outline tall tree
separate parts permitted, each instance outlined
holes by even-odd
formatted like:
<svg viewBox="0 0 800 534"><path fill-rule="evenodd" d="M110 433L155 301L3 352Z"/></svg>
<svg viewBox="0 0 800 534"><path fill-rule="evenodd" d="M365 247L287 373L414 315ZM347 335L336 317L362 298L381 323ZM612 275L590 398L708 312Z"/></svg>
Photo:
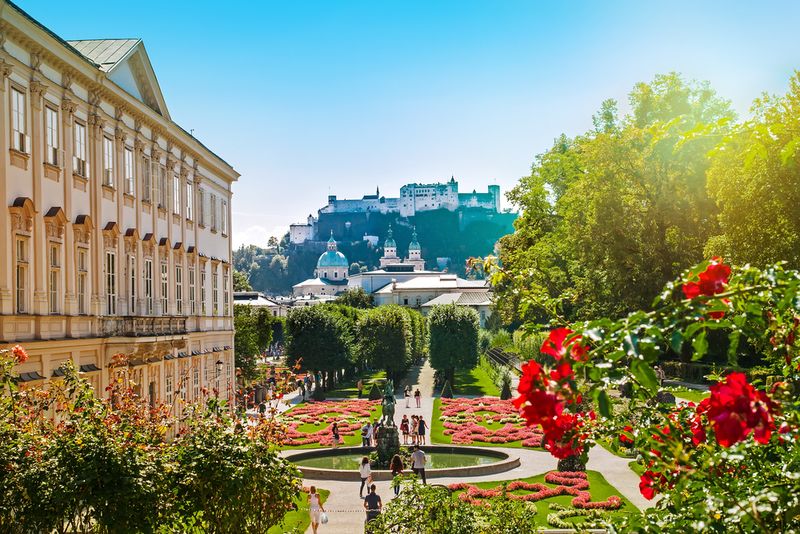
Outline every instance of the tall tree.
<svg viewBox="0 0 800 534"><path fill-rule="evenodd" d="M233 274L233 283L234 291L252 291L253 289L249 282L248 275L245 273L238 270L234 269Z"/></svg>
<svg viewBox="0 0 800 534"><path fill-rule="evenodd" d="M413 338L412 321L407 310L395 305L378 307L370 310L364 314L358 324L358 347L360 358L375 368L385 369L388 377L396 381L402 378L412 361L413 353Z"/></svg>
<svg viewBox="0 0 800 534"><path fill-rule="evenodd" d="M477 312L470 308L453 305L433 306L428 318L429 332L429 352L431 367L443 373L452 386L456 370L471 369L478 363L478 344L479 318Z"/></svg>
<svg viewBox="0 0 800 534"><path fill-rule="evenodd" d="M362 287L347 289L336 298L337 303L355 308L364 309L368 309L374 307L374 298L372 294L367 293Z"/></svg>
<svg viewBox="0 0 800 534"><path fill-rule="evenodd" d="M326 387L331 382L335 372L345 367L351 363L352 336L342 315L326 306L318 305L291 309L286 321L287 350L287 361L292 364L302 359L302 367L309 370L326 372Z"/></svg>

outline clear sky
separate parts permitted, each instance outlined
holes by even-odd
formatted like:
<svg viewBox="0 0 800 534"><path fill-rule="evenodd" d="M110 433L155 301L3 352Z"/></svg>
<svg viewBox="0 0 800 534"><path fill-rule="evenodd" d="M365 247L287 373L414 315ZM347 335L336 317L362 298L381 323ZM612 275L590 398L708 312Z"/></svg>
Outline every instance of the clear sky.
<svg viewBox="0 0 800 534"><path fill-rule="evenodd" d="M743 115L760 92L784 93L794 69L800 68L800 2L736 1L571 2L432 0L204 2L83 0L76 2L17 0L20 6L64 39L142 37L174 120L233 165L243 175L233 189L233 242L262 244L325 204L328 193L357 199L379 186L385 196L397 196L403 183L441 181L455 174L462 190L482 189L497 182L504 192L528 171L535 155L546 150L559 133L578 134L591 127L591 117L605 98L617 98L623 105L633 84L674 69L689 78L706 80Z"/></svg>

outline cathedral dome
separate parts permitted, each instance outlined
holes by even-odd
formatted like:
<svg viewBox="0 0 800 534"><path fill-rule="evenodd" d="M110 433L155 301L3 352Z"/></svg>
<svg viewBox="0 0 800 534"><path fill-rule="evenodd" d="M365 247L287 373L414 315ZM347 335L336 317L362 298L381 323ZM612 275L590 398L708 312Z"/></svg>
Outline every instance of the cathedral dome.
<svg viewBox="0 0 800 534"><path fill-rule="evenodd" d="M320 255L317 264L317 268L332 267L350 267L347 258L340 251L329 250Z"/></svg>
<svg viewBox="0 0 800 534"><path fill-rule="evenodd" d="M388 247L389 248L396 248L396 243L394 239L393 238L393 232L390 224L388 229L387 236L387 237L384 243L384 249Z"/></svg>
<svg viewBox="0 0 800 534"><path fill-rule="evenodd" d="M409 251L420 251L421 249L419 242L417 240L417 234L415 228L412 234L412 240L410 244L409 245Z"/></svg>

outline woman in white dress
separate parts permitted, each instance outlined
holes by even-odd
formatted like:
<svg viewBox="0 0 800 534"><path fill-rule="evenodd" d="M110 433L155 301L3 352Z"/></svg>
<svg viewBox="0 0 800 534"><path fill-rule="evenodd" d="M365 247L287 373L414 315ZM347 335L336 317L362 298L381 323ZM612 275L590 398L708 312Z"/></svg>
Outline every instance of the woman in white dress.
<svg viewBox="0 0 800 534"><path fill-rule="evenodd" d="M320 496L316 491L315 485L309 488L308 500L309 502L309 509L313 533L316 534L320 520L320 514L325 511L321 501Z"/></svg>

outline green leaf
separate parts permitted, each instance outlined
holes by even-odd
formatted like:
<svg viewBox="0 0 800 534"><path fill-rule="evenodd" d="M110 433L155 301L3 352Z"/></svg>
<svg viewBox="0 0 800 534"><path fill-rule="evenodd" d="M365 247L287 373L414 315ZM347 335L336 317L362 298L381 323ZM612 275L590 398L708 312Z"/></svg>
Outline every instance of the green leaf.
<svg viewBox="0 0 800 534"><path fill-rule="evenodd" d="M683 337L680 331L676 330L671 337L671 347L674 352L678 355L680 355L682 351Z"/></svg>
<svg viewBox="0 0 800 534"><path fill-rule="evenodd" d="M653 368L648 363L641 360L632 360L631 365L631 371L633 375L641 385L651 392L656 393L659 386L658 381Z"/></svg>
<svg viewBox="0 0 800 534"><path fill-rule="evenodd" d="M694 339L692 342L692 346L695 351L691 359L694 361L700 360L707 352L708 348L708 342L706 338L706 330L702 330Z"/></svg>
<svg viewBox="0 0 800 534"><path fill-rule="evenodd" d="M611 409L611 402L608 394L605 390L599 389L594 391L594 397L597 404L599 413L604 417L609 418L612 416Z"/></svg>

